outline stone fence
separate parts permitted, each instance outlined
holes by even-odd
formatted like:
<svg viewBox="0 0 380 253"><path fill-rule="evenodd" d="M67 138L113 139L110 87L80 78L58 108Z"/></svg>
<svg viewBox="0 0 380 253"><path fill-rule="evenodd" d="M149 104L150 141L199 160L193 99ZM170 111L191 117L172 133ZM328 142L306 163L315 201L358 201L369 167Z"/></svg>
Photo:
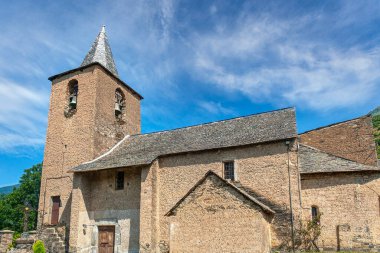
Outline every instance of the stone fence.
<svg viewBox="0 0 380 253"><path fill-rule="evenodd" d="M13 234L15 232L8 230L0 230L0 253L5 253L7 250L9 246L12 242Z"/></svg>

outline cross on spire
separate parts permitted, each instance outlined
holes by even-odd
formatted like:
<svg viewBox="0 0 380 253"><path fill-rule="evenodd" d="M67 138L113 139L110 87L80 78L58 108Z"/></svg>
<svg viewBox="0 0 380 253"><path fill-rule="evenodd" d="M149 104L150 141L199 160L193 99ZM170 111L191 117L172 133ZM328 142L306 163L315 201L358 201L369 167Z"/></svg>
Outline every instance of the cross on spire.
<svg viewBox="0 0 380 253"><path fill-rule="evenodd" d="M107 69L116 76L118 77L118 74L115 63L113 58L111 49L108 40L105 29L105 26L103 25L98 35L87 54L82 63L81 66L85 66L92 63L97 62L99 63Z"/></svg>

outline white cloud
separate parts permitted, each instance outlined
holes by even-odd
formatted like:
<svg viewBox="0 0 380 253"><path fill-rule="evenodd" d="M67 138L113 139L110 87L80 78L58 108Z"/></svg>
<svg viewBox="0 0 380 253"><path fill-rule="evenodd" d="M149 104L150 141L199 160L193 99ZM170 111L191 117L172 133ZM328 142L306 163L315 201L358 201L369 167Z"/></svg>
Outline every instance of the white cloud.
<svg viewBox="0 0 380 253"><path fill-rule="evenodd" d="M375 90L379 88L380 78L380 47L369 50L354 47L344 50L332 44L312 40L301 34L310 23L306 18L303 23L296 23L292 20L280 20L242 15L236 23L216 29L210 33L192 36L191 42L195 47L196 54L191 63L198 74L199 78L224 89L231 91L238 91L244 94L254 102L267 102L277 105L295 105L316 110L326 110L351 107L363 104L374 98Z"/></svg>
<svg viewBox="0 0 380 253"><path fill-rule="evenodd" d="M230 115L234 114L234 112L233 110L222 105L223 104L219 102L207 101L199 101L198 104L200 108L212 114L219 114Z"/></svg>
<svg viewBox="0 0 380 253"><path fill-rule="evenodd" d="M37 89L24 86L3 78L0 78L0 96L2 100L0 114L0 152L13 152L17 153L18 148L23 147L33 147L37 148L42 146L45 140L45 130L47 119L48 91L41 89L37 90Z"/></svg>
<svg viewBox="0 0 380 253"><path fill-rule="evenodd" d="M178 121L177 111L171 110L170 106L181 107L182 97L191 100L186 90L200 88L213 91L216 87L228 92L242 94L255 102L271 103L277 106L296 105L300 107L321 111L339 108L351 108L367 102L375 96L374 90L379 87L380 48L372 45L342 46L338 43L332 43L331 34L324 34L326 38L312 37L310 30L315 30L315 25L324 30L347 28L359 20L362 25L369 20L357 16L378 13L378 8L353 2L346 4L333 15L320 12L296 15L279 15L269 7L256 12L247 4L231 13L226 11L227 2L210 3L203 13L197 9L181 10L181 2L169 0L151 1L121 1L99 2L90 6L79 1L72 3L73 7L71 11L55 18L60 3L48 3L43 10L20 9L10 20L5 14L0 20L4 23L0 45L0 61L0 96L3 101L0 113L0 151L26 146L36 147L43 145L47 117L48 95L48 75L79 66L101 25L105 24L121 78L147 98L142 111L151 128L166 128L169 122ZM211 114L235 114L221 102L201 101L196 105ZM198 84L192 80L175 79L183 74L202 82ZM203 97L194 97L192 102L196 103ZM179 18L177 13L187 13ZM27 11L28 15L22 15L22 11Z"/></svg>

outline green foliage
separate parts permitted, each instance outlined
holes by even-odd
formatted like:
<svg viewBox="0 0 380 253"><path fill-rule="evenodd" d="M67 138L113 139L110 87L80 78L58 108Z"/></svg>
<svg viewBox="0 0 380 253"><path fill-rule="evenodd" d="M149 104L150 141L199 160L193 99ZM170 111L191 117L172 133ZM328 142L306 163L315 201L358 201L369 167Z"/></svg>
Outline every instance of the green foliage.
<svg viewBox="0 0 380 253"><path fill-rule="evenodd" d="M321 234L321 229L322 227L320 223L320 219L322 214L318 214L314 219L305 221L300 220L300 222L294 226L294 249L298 252L318 252L320 251L317 243L319 238ZM291 252L292 246L292 234L290 229L287 234L282 238L282 243L280 247L282 251L285 250L285 252Z"/></svg>
<svg viewBox="0 0 380 253"><path fill-rule="evenodd" d="M46 253L46 250L44 245L42 241L38 240L33 244L32 248L34 253Z"/></svg>
<svg viewBox="0 0 380 253"><path fill-rule="evenodd" d="M380 115L376 115L378 116L373 116L372 120L374 129L374 133L375 141L377 145L377 155L379 160L380 158Z"/></svg>
<svg viewBox="0 0 380 253"><path fill-rule="evenodd" d="M37 220L37 214L39 195L41 178L42 164L36 164L32 168L26 169L20 179L20 186L14 189L13 192L7 195L2 195L0 198L0 229L7 229L19 232L23 232L24 206L25 203L29 203L31 209L29 219L28 229L32 230L36 228Z"/></svg>
<svg viewBox="0 0 380 253"><path fill-rule="evenodd" d="M16 245L16 240L21 237L21 233L17 232L16 231L13 235L12 239L12 243L8 246L8 250L9 250L15 247Z"/></svg>
<svg viewBox="0 0 380 253"><path fill-rule="evenodd" d="M320 222L321 214L319 213L316 217L311 220L305 222L305 221L300 224L299 228L296 229L296 236L295 245L297 249L308 251L312 250L319 251L319 248L317 244L318 238L320 237L321 233L321 227Z"/></svg>

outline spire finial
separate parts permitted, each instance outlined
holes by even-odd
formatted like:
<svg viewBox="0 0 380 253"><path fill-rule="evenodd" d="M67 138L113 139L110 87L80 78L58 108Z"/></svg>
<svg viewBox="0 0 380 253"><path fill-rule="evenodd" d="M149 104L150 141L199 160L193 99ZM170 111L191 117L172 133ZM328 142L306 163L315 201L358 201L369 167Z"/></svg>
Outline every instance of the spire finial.
<svg viewBox="0 0 380 253"><path fill-rule="evenodd" d="M113 58L111 49L109 45L105 29L105 25L103 25L99 33L81 65L82 66L83 66L96 62L100 63L103 66L116 76L118 76L118 74L115 63Z"/></svg>

